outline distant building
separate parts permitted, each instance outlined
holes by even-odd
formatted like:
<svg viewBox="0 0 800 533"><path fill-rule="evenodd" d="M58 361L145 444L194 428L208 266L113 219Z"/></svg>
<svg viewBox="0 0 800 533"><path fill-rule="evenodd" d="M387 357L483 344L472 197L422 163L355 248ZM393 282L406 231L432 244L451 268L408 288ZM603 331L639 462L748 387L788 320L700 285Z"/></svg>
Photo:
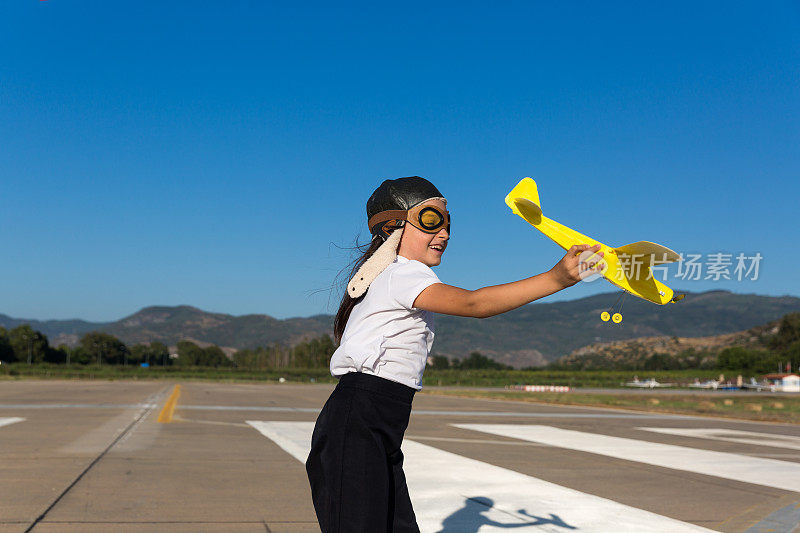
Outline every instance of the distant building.
<svg viewBox="0 0 800 533"><path fill-rule="evenodd" d="M796 374L789 374L779 373L777 374L768 374L764 376L765 379L776 386L780 392L800 392L800 376Z"/></svg>

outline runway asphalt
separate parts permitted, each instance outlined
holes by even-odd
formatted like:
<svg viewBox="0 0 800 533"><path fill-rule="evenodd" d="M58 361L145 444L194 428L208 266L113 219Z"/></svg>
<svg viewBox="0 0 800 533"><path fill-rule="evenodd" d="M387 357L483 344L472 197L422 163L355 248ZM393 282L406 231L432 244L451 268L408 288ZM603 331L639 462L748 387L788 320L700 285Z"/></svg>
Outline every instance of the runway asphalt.
<svg viewBox="0 0 800 533"><path fill-rule="evenodd" d="M498 401L417 395L404 447L406 474L422 532L489 532L512 528L524 531L791 531L800 525L800 426ZM46 532L169 531L318 532L302 459L308 451L311 426L333 385L135 382L131 381L0 381L0 532Z"/></svg>

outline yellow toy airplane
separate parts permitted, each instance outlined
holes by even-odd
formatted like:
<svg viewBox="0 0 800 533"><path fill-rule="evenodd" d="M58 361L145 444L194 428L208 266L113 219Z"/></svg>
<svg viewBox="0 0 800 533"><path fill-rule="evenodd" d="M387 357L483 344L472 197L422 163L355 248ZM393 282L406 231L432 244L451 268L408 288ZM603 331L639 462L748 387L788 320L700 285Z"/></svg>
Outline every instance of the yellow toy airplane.
<svg viewBox="0 0 800 533"><path fill-rule="evenodd" d="M616 248L612 248L544 216L541 210L536 182L527 176L521 180L505 198L505 202L514 212L566 250L577 244L601 245L599 252L603 252L604 256L600 262L603 267L601 273L605 279L628 293L660 305L680 301L685 294L674 294L673 290L657 280L652 275L651 266L656 263L667 263L679 260L681 256L672 250L656 243L641 241ZM603 321L611 320L619 324L622 320L621 312L615 312L612 316L607 310L600 314Z"/></svg>

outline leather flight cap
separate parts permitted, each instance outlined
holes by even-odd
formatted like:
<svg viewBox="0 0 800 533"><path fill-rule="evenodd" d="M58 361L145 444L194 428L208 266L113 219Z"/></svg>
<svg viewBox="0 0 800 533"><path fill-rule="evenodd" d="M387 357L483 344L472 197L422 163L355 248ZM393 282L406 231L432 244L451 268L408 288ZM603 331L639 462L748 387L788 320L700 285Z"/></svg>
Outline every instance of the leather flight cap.
<svg viewBox="0 0 800 533"><path fill-rule="evenodd" d="M384 242L379 246L370 258L365 261L348 283L347 294L354 299L364 296L373 280L395 260L409 210L429 199L438 198L444 201L443 196L435 186L427 180L418 176L412 176L385 181L375 190L368 200L366 206L369 229L374 238L381 237Z"/></svg>
<svg viewBox="0 0 800 533"><path fill-rule="evenodd" d="M407 211L413 207L428 199L443 197L440 191L427 179L417 176L384 180L368 199L366 206L369 229L371 234L380 236L385 240L395 225L385 223L392 220L405 221ZM381 214L380 218L375 216Z"/></svg>

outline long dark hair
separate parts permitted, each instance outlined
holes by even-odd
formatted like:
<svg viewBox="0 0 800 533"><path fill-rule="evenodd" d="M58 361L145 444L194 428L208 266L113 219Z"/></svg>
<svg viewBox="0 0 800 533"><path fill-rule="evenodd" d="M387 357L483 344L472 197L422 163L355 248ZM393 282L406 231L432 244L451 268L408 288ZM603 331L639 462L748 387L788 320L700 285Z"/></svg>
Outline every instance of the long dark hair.
<svg viewBox="0 0 800 533"><path fill-rule="evenodd" d="M337 313L334 320L334 338L336 343L340 342L348 319L355 305L364 298L365 294L355 299L350 297L345 286L344 294ZM372 239L368 245L356 245L356 249L362 251L362 255L352 263L352 267L346 279L345 283L349 282L358 270L375 252L384 242L382 238L376 235Z"/></svg>

